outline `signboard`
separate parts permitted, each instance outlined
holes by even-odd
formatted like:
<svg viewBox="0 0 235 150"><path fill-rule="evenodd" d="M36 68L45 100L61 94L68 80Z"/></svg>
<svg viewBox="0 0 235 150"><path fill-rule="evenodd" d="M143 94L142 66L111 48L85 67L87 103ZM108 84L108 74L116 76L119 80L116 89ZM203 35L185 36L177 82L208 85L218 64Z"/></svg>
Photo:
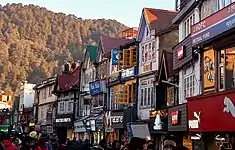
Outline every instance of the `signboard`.
<svg viewBox="0 0 235 150"><path fill-rule="evenodd" d="M110 117L111 119L111 123L123 123L123 116L112 116Z"/></svg>
<svg viewBox="0 0 235 150"><path fill-rule="evenodd" d="M104 80L100 81L100 80L92 82L89 83L89 87L90 95L93 95L98 94L104 92L106 92L106 85Z"/></svg>
<svg viewBox="0 0 235 150"><path fill-rule="evenodd" d="M191 31L192 45L195 46L206 41L227 31L235 27L235 6L235 2L234 2L229 5L216 13L208 17L197 23L191 27Z"/></svg>
<svg viewBox="0 0 235 150"><path fill-rule="evenodd" d="M60 119L56 119L56 123L65 122L71 122L71 118L58 118Z"/></svg>
<svg viewBox="0 0 235 150"><path fill-rule="evenodd" d="M187 99L188 103L188 113L189 127L189 131L194 132L226 132L233 131L235 130L235 126L232 124L235 124L235 93L234 89L229 91L218 92L211 94L206 95L192 97Z"/></svg>
<svg viewBox="0 0 235 150"><path fill-rule="evenodd" d="M136 75L136 73L137 67L133 67L133 68L126 69L121 72L121 76L122 80L124 78L132 77Z"/></svg>
<svg viewBox="0 0 235 150"><path fill-rule="evenodd" d="M85 126L83 122L81 121L77 121L79 122L75 122L74 125L74 132L78 132L76 133L82 132L86 132Z"/></svg>
<svg viewBox="0 0 235 150"><path fill-rule="evenodd" d="M119 56L120 50L116 49L113 49L111 52L112 56L111 54L112 59L111 57L112 61L112 65L118 65Z"/></svg>
<svg viewBox="0 0 235 150"><path fill-rule="evenodd" d="M172 123L172 125L176 125L179 124L179 111L173 111L171 114L172 119L171 117Z"/></svg>
<svg viewBox="0 0 235 150"><path fill-rule="evenodd" d="M182 46L177 50L178 60L179 60L183 58L184 56L184 46Z"/></svg>

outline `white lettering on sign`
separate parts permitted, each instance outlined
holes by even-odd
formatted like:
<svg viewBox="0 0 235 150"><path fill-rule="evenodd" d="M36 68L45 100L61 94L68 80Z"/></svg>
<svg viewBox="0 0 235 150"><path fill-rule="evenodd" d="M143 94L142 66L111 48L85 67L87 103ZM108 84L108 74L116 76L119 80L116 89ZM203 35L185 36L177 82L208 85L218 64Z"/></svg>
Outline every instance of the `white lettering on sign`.
<svg viewBox="0 0 235 150"><path fill-rule="evenodd" d="M200 42L210 37L210 32L208 32L204 34L200 36L199 36L194 39L193 38L193 42L192 40L193 44Z"/></svg>
<svg viewBox="0 0 235 150"><path fill-rule="evenodd" d="M183 46L181 47L177 50L178 54L178 59L182 59L184 55L184 47Z"/></svg>
<svg viewBox="0 0 235 150"><path fill-rule="evenodd" d="M197 24L198 25L193 26L192 32L194 33L199 31L205 28L206 26L206 21L203 21Z"/></svg>
<svg viewBox="0 0 235 150"><path fill-rule="evenodd" d="M124 77L129 77L134 75L134 68L129 68L131 69L127 69L123 71L122 70L121 76Z"/></svg>
<svg viewBox="0 0 235 150"><path fill-rule="evenodd" d="M57 123L62 122L71 122L71 118L59 118L61 119L56 119L56 121Z"/></svg>
<svg viewBox="0 0 235 150"><path fill-rule="evenodd" d="M114 123L122 123L123 121L123 116L111 116L110 119L111 117L111 122Z"/></svg>
<svg viewBox="0 0 235 150"><path fill-rule="evenodd" d="M198 112L194 112L194 117L197 119L193 120L189 120L189 128L192 129L198 129L200 124L200 120L201 110L200 112L196 113Z"/></svg>

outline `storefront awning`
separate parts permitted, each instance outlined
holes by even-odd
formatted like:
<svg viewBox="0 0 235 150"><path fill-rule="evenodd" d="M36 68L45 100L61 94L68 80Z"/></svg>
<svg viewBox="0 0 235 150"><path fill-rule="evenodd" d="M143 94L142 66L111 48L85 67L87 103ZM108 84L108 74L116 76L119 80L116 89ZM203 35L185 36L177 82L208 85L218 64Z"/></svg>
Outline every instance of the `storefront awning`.
<svg viewBox="0 0 235 150"><path fill-rule="evenodd" d="M131 129L132 131L133 137L146 138L150 137L149 128L148 129L148 124L133 124L131 125Z"/></svg>

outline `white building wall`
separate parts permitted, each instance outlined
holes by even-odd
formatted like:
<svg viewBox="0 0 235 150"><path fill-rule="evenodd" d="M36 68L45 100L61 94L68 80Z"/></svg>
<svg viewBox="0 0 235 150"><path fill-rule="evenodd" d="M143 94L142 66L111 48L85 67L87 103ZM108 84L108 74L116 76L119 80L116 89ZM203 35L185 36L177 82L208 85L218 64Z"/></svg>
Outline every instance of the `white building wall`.
<svg viewBox="0 0 235 150"><path fill-rule="evenodd" d="M35 85L36 84L31 84L25 83L27 84L22 85L20 91L20 108L22 109L23 104L25 109L26 108L33 107L34 100L35 96L35 90L34 92L33 88Z"/></svg>

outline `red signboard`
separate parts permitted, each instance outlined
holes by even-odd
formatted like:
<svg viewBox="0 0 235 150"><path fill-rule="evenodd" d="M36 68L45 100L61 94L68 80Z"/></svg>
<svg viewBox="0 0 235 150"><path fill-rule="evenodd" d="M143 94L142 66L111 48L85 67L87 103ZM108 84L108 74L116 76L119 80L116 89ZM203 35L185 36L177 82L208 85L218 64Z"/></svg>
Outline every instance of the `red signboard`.
<svg viewBox="0 0 235 150"><path fill-rule="evenodd" d="M235 90L229 91L216 93L208 95L192 97L188 99L188 117L189 131L194 132L205 132L222 131L224 132L235 131Z"/></svg>
<svg viewBox="0 0 235 150"><path fill-rule="evenodd" d="M178 117L179 113L178 111L174 111L171 113L172 121L172 125L177 125L178 124L179 116Z"/></svg>
<svg viewBox="0 0 235 150"><path fill-rule="evenodd" d="M178 59L182 59L184 56L184 46L180 47L177 51Z"/></svg>

